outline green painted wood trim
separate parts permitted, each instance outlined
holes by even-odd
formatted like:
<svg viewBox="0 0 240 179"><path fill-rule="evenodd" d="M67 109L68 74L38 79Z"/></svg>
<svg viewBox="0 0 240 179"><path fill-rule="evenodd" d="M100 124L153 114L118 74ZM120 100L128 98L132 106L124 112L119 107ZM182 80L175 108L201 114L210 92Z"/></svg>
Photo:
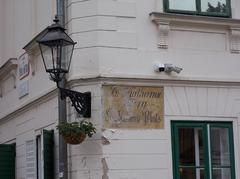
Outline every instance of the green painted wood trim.
<svg viewBox="0 0 240 179"><path fill-rule="evenodd" d="M43 171L44 179L53 179L54 177L54 132L53 130L49 131L47 130L43 130L43 160L44 164Z"/></svg>
<svg viewBox="0 0 240 179"><path fill-rule="evenodd" d="M0 178L7 179L15 179L15 171L16 163L15 165L16 151L16 145L14 144L0 144Z"/></svg>
<svg viewBox="0 0 240 179"><path fill-rule="evenodd" d="M168 12L166 11L169 10L169 1L168 0L164 0L163 2L163 6L164 12Z"/></svg>
<svg viewBox="0 0 240 179"><path fill-rule="evenodd" d="M203 132L203 140L204 150L206 151L207 145L207 137L205 133L206 133L206 127L204 123L193 122L185 121L171 121L171 125L172 143L173 169L173 173L174 179L180 179L179 170L181 167L179 164L179 136L178 129L181 128L202 128ZM204 155L204 161L208 160L208 157L207 152L205 152ZM201 168L203 167L190 166L189 164L188 168ZM205 177L207 179L210 177L206 176L207 173L209 172L205 172ZM207 170L208 166L205 166L204 169Z"/></svg>
<svg viewBox="0 0 240 179"><path fill-rule="evenodd" d="M232 124L230 125L229 123L229 139L230 143L229 141L230 151L230 162L232 166L231 169L231 175L232 179L235 179L236 178L235 167L235 159L234 148L234 144L233 129Z"/></svg>
<svg viewBox="0 0 240 179"><path fill-rule="evenodd" d="M230 154L230 162L231 166L222 166L219 168L230 168L231 172L231 179L236 179L235 171L234 150L234 140L233 135L232 122L209 122L189 121L171 121L171 129L172 149L173 173L174 179L180 179L179 172L179 168L203 168L206 170L205 175L205 179L209 179L211 178L210 174L210 170L211 170L217 167L213 166L212 165L212 169L210 169L210 165L209 160L212 164L212 158L210 161L209 151L208 153L209 147L208 140L210 137L210 130L208 133L208 127L207 127L209 124L209 129L213 128L211 127L228 128L229 138L229 144L230 150L229 148ZM204 152L204 157L205 167L203 166L197 166L199 167L188 165L190 166L180 166L179 163L179 143L178 138L179 140L178 129L180 128L202 128L203 130L203 138Z"/></svg>
<svg viewBox="0 0 240 179"><path fill-rule="evenodd" d="M226 0L227 11L226 13L212 12L202 12L201 9L201 0L196 0L196 11L179 10L174 9L170 9L169 6L169 0L164 0L163 2L164 8L164 12L171 13L185 14L194 15L206 16L219 17L231 18L232 17L231 4L231 0Z"/></svg>
<svg viewBox="0 0 240 179"><path fill-rule="evenodd" d="M173 178L176 179L177 179L177 174L178 176L177 172L178 174L176 167L177 169L176 154L176 149L177 151L176 147L178 147L176 144L176 138L175 140L176 136L175 138L176 131L175 122L173 121L171 121L171 134L172 150L172 160L173 166L172 164L173 168Z"/></svg>
<svg viewBox="0 0 240 179"><path fill-rule="evenodd" d="M206 167L204 165L200 166L192 166L188 165L190 166L184 165L179 165L179 168L197 168L195 169L201 168L199 169L203 168L202 169Z"/></svg>
<svg viewBox="0 0 240 179"><path fill-rule="evenodd" d="M195 0L196 6L196 8L197 12L201 12L201 0Z"/></svg>

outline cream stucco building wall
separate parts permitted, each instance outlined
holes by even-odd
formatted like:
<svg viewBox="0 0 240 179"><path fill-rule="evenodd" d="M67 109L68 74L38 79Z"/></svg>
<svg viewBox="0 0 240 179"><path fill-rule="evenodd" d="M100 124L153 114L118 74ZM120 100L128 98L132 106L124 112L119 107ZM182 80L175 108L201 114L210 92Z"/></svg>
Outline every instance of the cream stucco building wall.
<svg viewBox="0 0 240 179"><path fill-rule="evenodd" d="M66 4L66 27L72 39L77 42L74 53L68 77L68 87L81 92L92 91L92 115L91 120L97 128L97 132L93 137L76 146L69 145L69 178L74 179L78 178L105 179L142 179L173 178L172 148L171 133L171 121L229 121L233 123L235 166L236 179L240 176L239 153L239 125L240 73L239 69L240 63L240 22L239 1L231 0L232 18L227 19L176 15L163 15L163 0L88 0L84 1L68 0ZM42 129L55 129L55 176L58 176L57 166L58 158L58 136L56 128L58 117L57 90L54 83L50 81L46 73L38 50L32 51L29 55L30 71L27 77L20 79L18 73L17 60L25 51L21 49L50 23L56 12L56 0L0 0L0 85L1 89L0 106L0 143L16 143L16 179L26 178L26 141L33 140L40 134ZM115 129L105 128L103 124L104 120L103 89L104 85L164 87L164 129ZM183 68L180 74L154 72L154 64L160 64L171 63ZM25 80L28 84L28 91L26 96L19 98L20 86ZM74 120L76 115L69 103L68 110L68 120ZM9 59L14 59L10 66L6 68ZM159 12L149 16L153 12Z"/></svg>

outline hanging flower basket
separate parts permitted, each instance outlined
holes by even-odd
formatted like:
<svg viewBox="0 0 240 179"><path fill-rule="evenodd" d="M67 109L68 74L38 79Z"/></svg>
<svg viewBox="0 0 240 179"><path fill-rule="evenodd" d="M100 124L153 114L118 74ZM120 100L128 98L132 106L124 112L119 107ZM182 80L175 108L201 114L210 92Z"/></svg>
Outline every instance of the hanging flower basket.
<svg viewBox="0 0 240 179"><path fill-rule="evenodd" d="M91 122L83 121L79 122L63 123L62 123L57 126L58 131L59 129L59 134L62 135L66 143L74 145L82 143L85 139L87 137L85 136L92 137L93 134L96 133L96 129Z"/></svg>
<svg viewBox="0 0 240 179"><path fill-rule="evenodd" d="M69 144L76 145L81 143L85 140L86 136L84 133L82 133L77 135L75 134L71 135L63 136L65 142Z"/></svg>

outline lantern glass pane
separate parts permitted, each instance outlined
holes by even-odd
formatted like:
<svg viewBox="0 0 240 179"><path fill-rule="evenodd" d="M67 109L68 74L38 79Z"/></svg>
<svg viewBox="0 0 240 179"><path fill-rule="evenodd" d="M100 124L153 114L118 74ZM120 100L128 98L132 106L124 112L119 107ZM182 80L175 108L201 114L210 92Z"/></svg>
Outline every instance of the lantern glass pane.
<svg viewBox="0 0 240 179"><path fill-rule="evenodd" d="M43 60L44 60L44 64L47 72L50 72L55 73L59 71L62 71L60 70L61 68L61 47L59 46L47 46L43 44L40 44L41 51Z"/></svg>
<svg viewBox="0 0 240 179"><path fill-rule="evenodd" d="M176 10L191 11L196 11L196 1L194 0L169 0L169 9Z"/></svg>
<svg viewBox="0 0 240 179"><path fill-rule="evenodd" d="M46 72L47 71L50 69L53 69L52 57L51 48L42 44L40 44L41 53L43 60Z"/></svg>
<svg viewBox="0 0 240 179"><path fill-rule="evenodd" d="M62 69L68 72L69 71L69 67L71 62L72 55L74 46L73 44L69 45L70 44L63 46L62 49Z"/></svg>

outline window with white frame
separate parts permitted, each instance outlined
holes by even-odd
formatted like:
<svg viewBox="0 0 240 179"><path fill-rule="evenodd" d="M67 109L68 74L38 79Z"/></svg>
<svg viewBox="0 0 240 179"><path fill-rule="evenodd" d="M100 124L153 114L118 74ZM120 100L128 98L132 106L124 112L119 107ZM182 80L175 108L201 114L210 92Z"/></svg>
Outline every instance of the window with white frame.
<svg viewBox="0 0 240 179"><path fill-rule="evenodd" d="M231 17L231 11L230 0L164 0L164 4L165 10L166 12L175 13L189 14L198 15L214 16L225 17Z"/></svg>

